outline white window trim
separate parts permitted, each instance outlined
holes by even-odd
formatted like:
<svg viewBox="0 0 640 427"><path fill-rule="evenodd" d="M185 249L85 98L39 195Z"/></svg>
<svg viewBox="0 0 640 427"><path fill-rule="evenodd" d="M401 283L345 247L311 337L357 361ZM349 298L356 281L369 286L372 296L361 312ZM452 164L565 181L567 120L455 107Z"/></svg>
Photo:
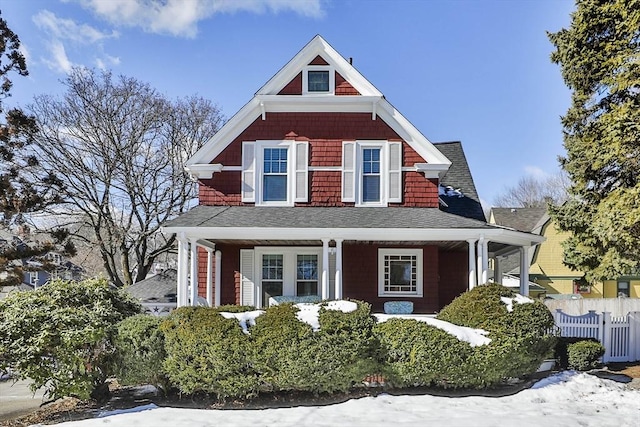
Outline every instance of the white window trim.
<svg viewBox="0 0 640 427"><path fill-rule="evenodd" d="M331 66L327 65L309 65L304 67L302 73L302 94L311 96L326 95L335 95L335 68ZM308 91L308 71L329 71L329 91L326 92Z"/></svg>
<svg viewBox="0 0 640 427"><path fill-rule="evenodd" d="M378 296L394 298L398 297L407 298L423 298L423 250L420 248L378 248ZM385 292L384 273L384 259L386 255L412 255L416 256L416 293Z"/></svg>
<svg viewBox="0 0 640 427"><path fill-rule="evenodd" d="M294 206L294 169L295 155L293 147L293 141L268 141L256 141L255 145L256 171L256 191L255 202L256 206ZM263 188L264 168L264 148L287 148L287 188L286 192L287 198L285 201L265 201Z"/></svg>
<svg viewBox="0 0 640 427"><path fill-rule="evenodd" d="M355 194L356 206L361 207L384 207L388 206L388 154L388 142L386 141L356 141L356 152L355 171L356 177ZM380 201L376 202L363 202L363 149L380 148Z"/></svg>
<svg viewBox="0 0 640 427"><path fill-rule="evenodd" d="M318 259L318 295L321 296L322 274L323 269L322 262L322 247L255 247L254 278L255 276L255 301L256 307L263 307L266 302L262 302L262 255L283 255L283 295L296 295L296 279L297 255L317 255Z"/></svg>

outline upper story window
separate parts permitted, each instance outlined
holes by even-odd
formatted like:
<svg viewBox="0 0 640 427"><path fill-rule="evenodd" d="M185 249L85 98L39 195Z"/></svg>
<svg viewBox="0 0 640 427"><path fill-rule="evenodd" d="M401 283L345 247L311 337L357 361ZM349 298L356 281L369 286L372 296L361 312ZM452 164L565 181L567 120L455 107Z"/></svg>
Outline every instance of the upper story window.
<svg viewBox="0 0 640 427"><path fill-rule="evenodd" d="M380 156L381 148L364 148L362 151L362 203L373 202L380 202L381 198L380 188L381 190L381 177Z"/></svg>
<svg viewBox="0 0 640 427"><path fill-rule="evenodd" d="M335 90L335 71L332 66L318 65L312 65L305 67L302 74L303 78L303 94L334 94Z"/></svg>
<svg viewBox="0 0 640 427"><path fill-rule="evenodd" d="M295 202L308 202L308 141L244 141L242 145L242 201L246 203L254 203L260 206L293 206Z"/></svg>
<svg viewBox="0 0 640 427"><path fill-rule="evenodd" d="M343 145L342 168L342 202L355 202L356 206L385 206L389 203L402 203L402 142L376 141L344 141Z"/></svg>
<svg viewBox="0 0 640 427"><path fill-rule="evenodd" d="M265 147L263 153L263 197L263 201L267 202L274 201L287 201L287 183L288 169L287 164L288 148L277 148Z"/></svg>

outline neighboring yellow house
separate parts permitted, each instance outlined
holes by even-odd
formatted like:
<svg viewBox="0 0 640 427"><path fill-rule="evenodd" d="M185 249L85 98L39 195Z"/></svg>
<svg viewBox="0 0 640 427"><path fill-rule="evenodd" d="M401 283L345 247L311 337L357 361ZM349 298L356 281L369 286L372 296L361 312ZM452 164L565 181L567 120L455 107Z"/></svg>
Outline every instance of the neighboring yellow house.
<svg viewBox="0 0 640 427"><path fill-rule="evenodd" d="M563 264L563 249L561 244L567 238L568 233L559 231L544 208L492 208L489 222L518 230L541 235L547 238L544 242L535 247L535 251L530 255L531 261L529 275L530 281L538 284L545 288L547 296L562 295L579 295L584 298L614 298L622 295L635 298L640 298L640 276L623 276L616 279L589 284L584 281L584 273L575 271Z"/></svg>

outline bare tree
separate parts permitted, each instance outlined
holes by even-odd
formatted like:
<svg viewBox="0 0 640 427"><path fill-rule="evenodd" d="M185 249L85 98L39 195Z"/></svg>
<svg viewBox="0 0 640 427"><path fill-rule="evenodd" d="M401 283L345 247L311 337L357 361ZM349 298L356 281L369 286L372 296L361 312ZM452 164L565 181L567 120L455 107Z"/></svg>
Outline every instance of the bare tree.
<svg viewBox="0 0 640 427"><path fill-rule="evenodd" d="M64 82L66 93L62 99L44 95L36 97L31 109L40 122L37 140L45 167L58 172L64 179L70 211L77 226L92 233L78 233L76 237L99 248L104 267L110 279L118 286L127 285L144 279L158 256L171 250L176 236L164 236L158 231L162 223L189 208L195 198L195 185L184 172L184 162L219 129L222 121L220 110L210 102L196 96L171 102L146 84L124 76L114 77L109 73L75 68Z"/></svg>
<svg viewBox="0 0 640 427"><path fill-rule="evenodd" d="M563 203L567 198L567 190L569 186L569 180L566 174L559 172L559 173L540 179L530 176L522 177L513 187L506 187L503 193L494 199L494 206L501 207L546 207L549 202L555 205Z"/></svg>

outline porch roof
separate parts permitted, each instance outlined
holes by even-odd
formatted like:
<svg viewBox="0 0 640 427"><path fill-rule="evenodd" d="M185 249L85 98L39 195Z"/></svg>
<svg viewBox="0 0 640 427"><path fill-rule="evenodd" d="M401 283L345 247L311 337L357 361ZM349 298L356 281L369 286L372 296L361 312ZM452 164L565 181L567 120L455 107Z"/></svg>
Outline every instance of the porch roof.
<svg viewBox="0 0 640 427"><path fill-rule="evenodd" d="M234 239L255 238L298 239L339 238L347 240L401 240L410 241L431 240L452 240L457 241L482 237L495 241L511 244L531 245L541 242L544 238L536 235L510 230L481 221L444 212L437 208L339 207L266 207L244 206L208 206L200 205L168 222L161 228L165 233L184 233L188 237Z"/></svg>

